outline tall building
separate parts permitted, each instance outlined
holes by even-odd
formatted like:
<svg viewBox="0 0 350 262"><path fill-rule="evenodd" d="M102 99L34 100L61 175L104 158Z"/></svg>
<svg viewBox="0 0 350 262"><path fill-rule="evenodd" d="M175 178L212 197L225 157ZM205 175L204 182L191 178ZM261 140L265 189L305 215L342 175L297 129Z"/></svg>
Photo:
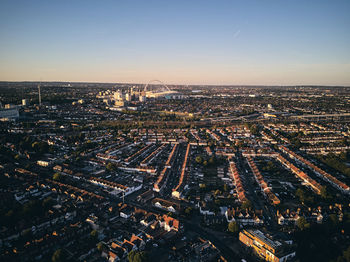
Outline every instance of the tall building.
<svg viewBox="0 0 350 262"><path fill-rule="evenodd" d="M22 99L22 106L28 106L29 104L29 100L27 99Z"/></svg>
<svg viewBox="0 0 350 262"><path fill-rule="evenodd" d="M41 105L41 94L40 83L38 86L38 94L39 98L38 96L39 100L39 105Z"/></svg>
<svg viewBox="0 0 350 262"><path fill-rule="evenodd" d="M126 101L130 102L132 99L131 100L131 95L129 91L128 93L126 93L125 97Z"/></svg>
<svg viewBox="0 0 350 262"><path fill-rule="evenodd" d="M139 97L139 101L141 102L145 102L146 101L146 97L145 94L141 94Z"/></svg>

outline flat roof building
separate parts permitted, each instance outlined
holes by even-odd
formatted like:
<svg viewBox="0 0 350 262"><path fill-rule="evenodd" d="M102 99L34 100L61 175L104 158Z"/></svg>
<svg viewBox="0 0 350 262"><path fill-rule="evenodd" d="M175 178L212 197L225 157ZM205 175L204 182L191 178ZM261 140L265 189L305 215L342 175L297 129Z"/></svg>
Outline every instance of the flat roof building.
<svg viewBox="0 0 350 262"><path fill-rule="evenodd" d="M249 230L244 230L239 233L239 239L244 245L253 249L257 256L258 256L266 261L277 262L281 262L290 261L296 254L291 245L290 241L276 240L270 236L258 230L247 229Z"/></svg>
<svg viewBox="0 0 350 262"><path fill-rule="evenodd" d="M4 120L11 119L15 119L19 118L19 111L17 107L13 108L3 109L0 109L0 119Z"/></svg>

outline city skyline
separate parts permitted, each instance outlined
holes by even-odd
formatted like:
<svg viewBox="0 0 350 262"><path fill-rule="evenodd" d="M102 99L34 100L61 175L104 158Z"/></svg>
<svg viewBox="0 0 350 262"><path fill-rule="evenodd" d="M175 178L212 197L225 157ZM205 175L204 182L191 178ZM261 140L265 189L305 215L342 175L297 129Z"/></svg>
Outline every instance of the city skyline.
<svg viewBox="0 0 350 262"><path fill-rule="evenodd" d="M349 13L350 5L349 1L337 1L331 3L327 1L287 1L283 2L271 1L262 2L258 1L241 2L222 1L215 3L210 1L165 3L160 1L153 1L145 3L138 1L132 3L108 1L101 3L90 1L77 1L73 3L66 1L54 2L32 1L3 1L0 14L2 42L0 68L0 81L40 81L97 82L113 82L146 83L151 79L159 79L168 84L248 85L350 85L350 35L348 30L350 23Z"/></svg>

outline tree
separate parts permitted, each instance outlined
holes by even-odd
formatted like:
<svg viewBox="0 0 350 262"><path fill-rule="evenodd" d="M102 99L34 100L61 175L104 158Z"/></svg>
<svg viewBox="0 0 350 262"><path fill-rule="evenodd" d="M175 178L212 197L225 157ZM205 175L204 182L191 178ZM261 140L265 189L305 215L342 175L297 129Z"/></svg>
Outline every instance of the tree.
<svg viewBox="0 0 350 262"><path fill-rule="evenodd" d="M305 218L306 217L300 217L297 221L296 225L297 223L297 226L301 229L299 230L303 230L310 227L310 225Z"/></svg>
<svg viewBox="0 0 350 262"><path fill-rule="evenodd" d="M218 189L214 192L215 196L217 196L221 194L221 191Z"/></svg>
<svg viewBox="0 0 350 262"><path fill-rule="evenodd" d="M42 203L43 208L46 210L50 208L51 208L51 207L54 203L55 201L50 197L46 198L45 198Z"/></svg>
<svg viewBox="0 0 350 262"><path fill-rule="evenodd" d="M128 258L129 262L133 262L134 260L134 256L135 258L136 251L130 251L128 254Z"/></svg>
<svg viewBox="0 0 350 262"><path fill-rule="evenodd" d="M52 257L52 262L61 262L66 261L67 257L67 256L63 250L61 249L57 249L54 253Z"/></svg>
<svg viewBox="0 0 350 262"><path fill-rule="evenodd" d="M22 232L22 236L24 241L29 241L31 240L33 236L32 235L32 231L29 227L28 229L26 229Z"/></svg>
<svg viewBox="0 0 350 262"><path fill-rule="evenodd" d="M259 129L257 125L256 124L252 124L254 125L249 126L250 132L253 134L251 135L257 136L259 133Z"/></svg>
<svg viewBox="0 0 350 262"><path fill-rule="evenodd" d="M97 239L98 235L98 234L97 230L92 230L90 233L90 237L95 240Z"/></svg>
<svg viewBox="0 0 350 262"><path fill-rule="evenodd" d="M101 253L102 251L105 247L105 245L101 242L100 241L97 245L97 248Z"/></svg>
<svg viewBox="0 0 350 262"><path fill-rule="evenodd" d="M251 201L247 200L242 203L242 208L245 209L251 209L252 208L252 204Z"/></svg>
<svg viewBox="0 0 350 262"><path fill-rule="evenodd" d="M300 188L296 190L295 194L299 199L301 203L302 201L302 204L305 200L305 191L302 189Z"/></svg>
<svg viewBox="0 0 350 262"><path fill-rule="evenodd" d="M115 171L116 169L115 165L113 163L109 162L106 167L107 170L110 171Z"/></svg>
<svg viewBox="0 0 350 262"><path fill-rule="evenodd" d="M144 251L140 252L137 252L135 256L134 257L134 262L142 262L147 261L147 256L146 252L142 252Z"/></svg>
<svg viewBox="0 0 350 262"><path fill-rule="evenodd" d="M166 215L169 217L173 217L174 219L174 213L173 213L169 211Z"/></svg>
<svg viewBox="0 0 350 262"><path fill-rule="evenodd" d="M148 260L147 253L143 251L139 252L135 251L132 251L128 253L128 258L129 262L144 262Z"/></svg>
<svg viewBox="0 0 350 262"><path fill-rule="evenodd" d="M228 190L229 189L227 184L224 184L223 189L224 192L227 192Z"/></svg>
<svg viewBox="0 0 350 262"><path fill-rule="evenodd" d="M332 214L330 215L329 216L329 220L331 224L335 226L339 224L339 219L337 215L336 214Z"/></svg>
<svg viewBox="0 0 350 262"><path fill-rule="evenodd" d="M62 180L61 179L61 174L57 172L57 174L56 172L53 176L53 180L58 181Z"/></svg>
<svg viewBox="0 0 350 262"><path fill-rule="evenodd" d="M332 198L328 191L327 190L326 186L322 186L321 189L320 194L322 198L326 200L330 200Z"/></svg>
<svg viewBox="0 0 350 262"><path fill-rule="evenodd" d="M239 231L239 227L237 223L234 221L233 221L228 224L228 228L229 232L236 233Z"/></svg>
<svg viewBox="0 0 350 262"><path fill-rule="evenodd" d="M290 140L291 144L296 148L300 148L302 145L300 141L301 140L297 138L293 138L291 139Z"/></svg>
<svg viewBox="0 0 350 262"><path fill-rule="evenodd" d="M196 163L200 164L200 162L201 164L203 160L201 156L197 156L195 159Z"/></svg>
<svg viewBox="0 0 350 262"><path fill-rule="evenodd" d="M187 215L191 214L192 210L192 208L191 207L187 207L185 210L185 212Z"/></svg>
<svg viewBox="0 0 350 262"><path fill-rule="evenodd" d="M210 156L209 163L210 165L214 165L216 163L216 159L212 156L211 158Z"/></svg>
<svg viewBox="0 0 350 262"><path fill-rule="evenodd" d="M344 251L343 252L343 256L345 260L345 261L350 262L350 246Z"/></svg>

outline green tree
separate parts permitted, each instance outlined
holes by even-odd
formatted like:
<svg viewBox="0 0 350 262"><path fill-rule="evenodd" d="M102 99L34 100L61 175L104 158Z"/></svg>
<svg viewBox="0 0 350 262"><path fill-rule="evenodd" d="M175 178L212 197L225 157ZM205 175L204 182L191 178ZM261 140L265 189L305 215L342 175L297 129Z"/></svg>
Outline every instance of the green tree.
<svg viewBox="0 0 350 262"><path fill-rule="evenodd" d="M111 172L116 170L116 168L114 164L110 162L109 162L106 167L107 170Z"/></svg>
<svg viewBox="0 0 350 262"><path fill-rule="evenodd" d="M196 163L200 164L200 162L201 164L203 160L201 156L197 156L195 159Z"/></svg>
<svg viewBox="0 0 350 262"><path fill-rule="evenodd" d="M105 245L101 242L100 241L97 245L97 248L101 253L102 251L105 247Z"/></svg>
<svg viewBox="0 0 350 262"><path fill-rule="evenodd" d="M300 230L303 230L310 227L310 226L309 222L308 224L306 218L304 217L300 217L297 221L296 225L298 226Z"/></svg>
<svg viewBox="0 0 350 262"><path fill-rule="evenodd" d="M136 251L132 250L134 251L130 251L128 254L128 258L129 262L133 262L134 260L135 254L136 256Z"/></svg>
<svg viewBox="0 0 350 262"><path fill-rule="evenodd" d="M130 251L128 254L128 258L129 262L144 262L148 260L147 253L143 251L139 252L135 251Z"/></svg>
<svg viewBox="0 0 350 262"><path fill-rule="evenodd" d="M135 256L134 257L134 262L143 262L147 261L147 256L146 252L145 252L141 251L143 252L137 252Z"/></svg>
<svg viewBox="0 0 350 262"><path fill-rule="evenodd" d="M237 223L234 221L233 221L228 224L228 228L229 232L236 233L239 231L239 227Z"/></svg>
<svg viewBox="0 0 350 262"><path fill-rule="evenodd" d="M97 230L93 230L90 232L90 236L93 240L97 240L98 236L98 234Z"/></svg>
<svg viewBox="0 0 350 262"><path fill-rule="evenodd" d="M61 179L61 174L57 172L57 174L56 172L53 176L53 180L58 181L62 180Z"/></svg>

